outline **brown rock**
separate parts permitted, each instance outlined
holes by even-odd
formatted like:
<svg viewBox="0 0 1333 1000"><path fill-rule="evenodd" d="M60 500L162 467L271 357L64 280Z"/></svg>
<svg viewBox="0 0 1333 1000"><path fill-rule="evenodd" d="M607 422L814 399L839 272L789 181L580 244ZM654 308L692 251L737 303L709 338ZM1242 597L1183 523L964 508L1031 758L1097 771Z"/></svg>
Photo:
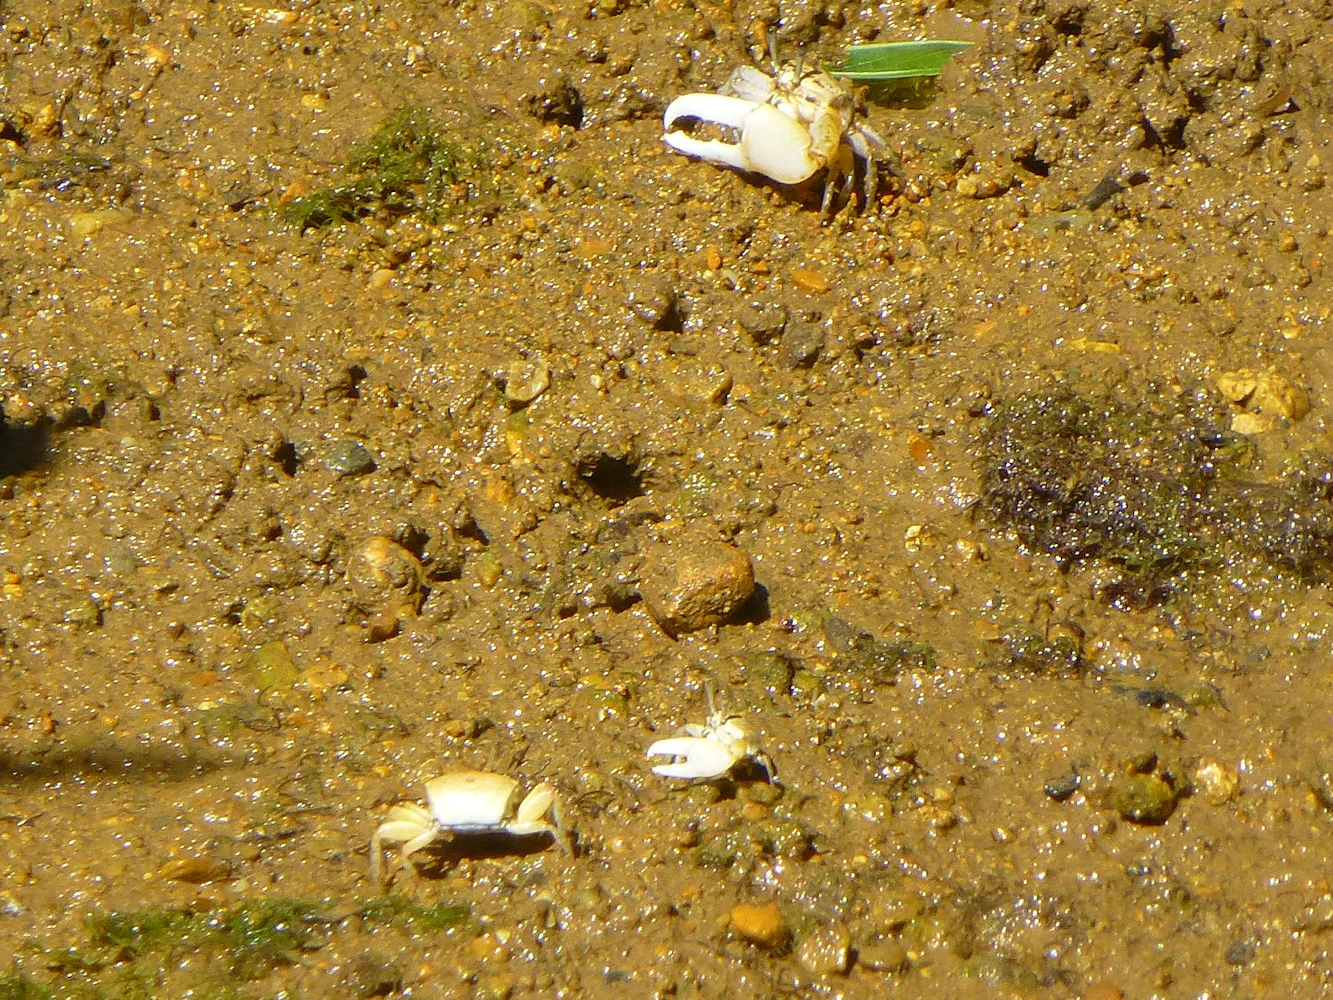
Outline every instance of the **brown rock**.
<svg viewBox="0 0 1333 1000"><path fill-rule="evenodd" d="M846 927L840 924L833 924L819 927L801 939L796 949L797 960L806 970L816 975L838 974L847 972L850 964L850 936Z"/></svg>
<svg viewBox="0 0 1333 1000"><path fill-rule="evenodd" d="M860 946L857 950L856 959L858 964L871 970L894 973L903 971L909 965L909 959L903 946L893 937L886 937L877 941Z"/></svg>
<svg viewBox="0 0 1333 1000"><path fill-rule="evenodd" d="M733 907L730 913L730 928L734 933L756 945L770 949L782 946L790 940L791 929L777 904L772 902L763 904L741 903Z"/></svg>
<svg viewBox="0 0 1333 1000"><path fill-rule="evenodd" d="M1276 372L1258 372L1248 369L1220 373L1217 379L1218 389L1228 401L1245 408L1246 412L1237 415L1233 422L1233 430L1242 434L1262 433L1279 425L1279 419L1297 423L1310 412L1311 406L1307 392Z"/></svg>
<svg viewBox="0 0 1333 1000"><path fill-rule="evenodd" d="M380 616L395 617L400 614L416 614L422 603L423 570L420 563L413 554L390 539L382 536L372 536L361 542L348 558L346 578L353 591L358 607L371 617Z"/></svg>
<svg viewBox="0 0 1333 1000"><path fill-rule="evenodd" d="M1267 373L1260 376L1250 405L1266 414L1272 414L1293 422L1301 421L1310 411L1311 407L1307 392L1276 373Z"/></svg>
<svg viewBox="0 0 1333 1000"><path fill-rule="evenodd" d="M715 541L696 543L683 541L655 546L647 555L640 580L640 592L646 608L663 630L672 635L691 632L727 621L754 593L755 583L749 556L733 545Z"/></svg>
<svg viewBox="0 0 1333 1000"><path fill-rule="evenodd" d="M1243 412L1235 415L1232 420L1231 428L1235 433L1247 436L1252 436L1268 432L1278 427L1277 417L1267 414Z"/></svg>
<svg viewBox="0 0 1333 1000"><path fill-rule="evenodd" d="M201 885L217 881L229 880L232 875L232 867L227 860L208 857L190 857L172 859L163 864L158 871L158 877L164 880Z"/></svg>

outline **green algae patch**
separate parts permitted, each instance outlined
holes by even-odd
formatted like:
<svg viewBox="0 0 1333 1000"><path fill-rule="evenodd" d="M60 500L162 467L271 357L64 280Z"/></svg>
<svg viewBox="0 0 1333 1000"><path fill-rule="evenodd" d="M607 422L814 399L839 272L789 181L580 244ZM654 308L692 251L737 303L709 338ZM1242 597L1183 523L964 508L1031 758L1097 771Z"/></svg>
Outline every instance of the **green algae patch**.
<svg viewBox="0 0 1333 1000"><path fill-rule="evenodd" d="M0 974L0 1000L51 1000L56 995L50 990L18 971L13 971L5 974Z"/></svg>
<svg viewBox="0 0 1333 1000"><path fill-rule="evenodd" d="M1116 569L1099 583L1099 594L1114 605L1140 608L1166 603L1192 575L1243 568L1251 560L1294 572L1299 581L1327 581L1333 574L1333 461L1326 456L1270 481L1255 478L1256 444L1227 430L1227 412L1209 397L1158 391L1149 385L1138 397L1083 395L1066 388L998 401L982 438L979 459L981 513L992 525L1013 531L1028 549L1050 553L1064 569L1092 561Z"/></svg>
<svg viewBox="0 0 1333 1000"><path fill-rule="evenodd" d="M823 617L824 638L837 656L837 665L840 670L866 675L880 681L891 682L904 671L934 672L938 666L936 649L930 643L910 641L887 641L830 612L826 612Z"/></svg>
<svg viewBox="0 0 1333 1000"><path fill-rule="evenodd" d="M348 917L357 917L364 928L391 927L417 935L453 931L472 933L477 928L469 906L450 902L423 904L390 894L335 912L330 903L291 898L252 900L230 907L209 910L165 907L92 914L86 921L86 936L75 947L56 949L33 948L52 982L44 983L16 967L0 978L0 1000L44 1000L48 998L128 998L181 995L187 984L193 997L242 999L262 994L259 982L276 969L298 963L343 933ZM173 982L174 973L189 969L190 983Z"/></svg>
<svg viewBox="0 0 1333 1000"><path fill-rule="evenodd" d="M302 952L315 950L324 943L312 918L319 912L315 904L302 901L281 899L247 902L233 909L193 913L160 908L132 912L97 915L89 919L90 946L110 951L120 961L189 953L209 953L216 957L231 977L249 981L257 978L276 966L293 963Z"/></svg>
<svg viewBox="0 0 1333 1000"><path fill-rule="evenodd" d="M0 194L9 189L29 189L64 193L78 188L95 189L112 172L113 162L104 157L88 151L55 148L43 155L13 154L0 157Z"/></svg>
<svg viewBox="0 0 1333 1000"><path fill-rule="evenodd" d="M440 902L425 906L395 893L367 902L357 911L368 926L382 924L419 933L430 933L449 930L472 930L475 926L470 907L464 904Z"/></svg>
<svg viewBox="0 0 1333 1000"><path fill-rule="evenodd" d="M1145 580L1165 577L1206 555L1206 546L1195 531L1216 473L1219 448L1224 439L1220 425L1202 415L1165 411L1116 400L1092 400L1064 390L1045 395L1024 395L999 406L984 441L982 467L983 510L992 520L1014 529L1027 547L1052 553L1063 564L1094 557L1120 563L1131 576Z"/></svg>
<svg viewBox="0 0 1333 1000"><path fill-rule="evenodd" d="M7 979L13 996L90 998L113 997L130 998L184 994L172 989L171 976L179 968L191 968L190 995L203 998L251 996L244 988L279 967L296 963L302 955L325 945L332 922L320 918L321 905L296 899L252 900L224 910L200 910L160 907L92 914L86 921L86 938L74 947L59 949L35 949L53 980L49 986L15 972Z"/></svg>
<svg viewBox="0 0 1333 1000"><path fill-rule="evenodd" d="M455 214L467 205L484 201L490 192L489 163L481 145L468 144L449 134L441 123L420 106L407 106L390 113L367 141L353 149L344 166L342 181L290 202L282 209L286 220L301 230L374 216L397 217L414 213L430 224Z"/></svg>

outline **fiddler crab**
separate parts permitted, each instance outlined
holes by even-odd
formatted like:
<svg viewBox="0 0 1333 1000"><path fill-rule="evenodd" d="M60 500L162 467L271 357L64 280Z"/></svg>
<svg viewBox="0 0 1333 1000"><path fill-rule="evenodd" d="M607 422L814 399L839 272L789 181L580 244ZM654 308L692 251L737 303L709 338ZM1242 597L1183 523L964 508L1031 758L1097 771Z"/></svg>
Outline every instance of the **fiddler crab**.
<svg viewBox="0 0 1333 1000"><path fill-rule="evenodd" d="M383 867L382 848L384 843L401 843L400 856L402 865L410 865L410 856L447 834L455 836L498 836L519 838L547 834L568 853L573 854L573 844L562 815L560 798L552 785L542 782L524 796L518 781L506 776L488 772L463 770L432 779L425 784L427 807L408 802L393 806L386 820L374 832L370 845L372 878L380 881Z"/></svg>
<svg viewBox="0 0 1333 1000"><path fill-rule="evenodd" d="M855 95L850 85L820 70L805 70L800 62L779 64L774 50L773 76L749 65L736 68L718 93L693 93L677 98L669 105L664 116L665 142L678 151L710 162L760 174L785 186L799 184L825 170L821 219L828 218L836 195L847 200L854 185L857 158L865 163L865 205L871 205L879 189L875 155L885 147L884 141L869 127L855 122ZM739 142L697 138L673 128L690 119L735 130Z"/></svg>
<svg viewBox="0 0 1333 1000"><path fill-rule="evenodd" d="M692 780L714 780L728 776L741 761L754 760L764 769L766 781L772 782L776 774L772 759L753 742L734 716L725 716L713 709L710 697L710 714L705 725L687 724L683 728L686 735L657 741L650 745L647 751L648 757L667 756L675 759L670 763L653 766L652 772L662 777Z"/></svg>

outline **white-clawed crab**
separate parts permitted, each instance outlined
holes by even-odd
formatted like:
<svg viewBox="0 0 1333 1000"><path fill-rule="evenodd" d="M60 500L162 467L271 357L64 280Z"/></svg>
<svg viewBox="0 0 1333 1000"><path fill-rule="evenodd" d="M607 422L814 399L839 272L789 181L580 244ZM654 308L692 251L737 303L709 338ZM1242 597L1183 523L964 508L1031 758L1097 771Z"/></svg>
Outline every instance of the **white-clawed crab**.
<svg viewBox="0 0 1333 1000"><path fill-rule="evenodd" d="M386 842L403 844L400 850L401 862L407 866L411 855L425 848L446 833L456 835L490 835L520 837L547 834L568 853L573 854L572 843L565 824L558 794L551 785L542 782L523 797L520 784L513 778L488 772L463 770L432 779L425 784L427 808L413 802L393 806L387 819L374 832L370 845L372 877L378 882L382 869L382 845Z"/></svg>
<svg viewBox="0 0 1333 1000"><path fill-rule="evenodd" d="M711 689L707 689L709 716L705 725L687 724L683 728L686 735L655 741L647 750L648 757L667 756L675 758L672 763L653 766L652 771L659 776L692 780L712 780L727 776L736 765L747 759L754 760L762 766L769 782L775 777L775 769L769 756L752 741L735 716L726 716L715 710Z"/></svg>
<svg viewBox="0 0 1333 1000"><path fill-rule="evenodd" d="M850 85L818 70L805 70L800 62L779 65L774 55L774 76L748 66L737 67L718 93L693 93L674 99L664 115L665 140L673 149L708 161L760 174L781 184L796 185L825 170L821 218L828 218L835 196L849 198L854 184L856 158L865 162L865 206L871 206L879 188L875 154L884 148L884 141L867 126L855 123L855 96ZM736 130L738 142L696 138L672 128L688 118Z"/></svg>

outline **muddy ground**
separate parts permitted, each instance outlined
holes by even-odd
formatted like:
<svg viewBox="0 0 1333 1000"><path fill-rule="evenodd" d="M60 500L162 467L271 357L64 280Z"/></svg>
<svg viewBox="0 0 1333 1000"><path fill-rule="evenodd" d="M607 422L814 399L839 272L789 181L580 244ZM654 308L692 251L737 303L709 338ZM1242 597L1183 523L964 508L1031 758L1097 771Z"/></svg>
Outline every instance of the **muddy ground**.
<svg viewBox="0 0 1333 1000"><path fill-rule="evenodd" d="M610 1L279 5L0 2L0 954L11 954L0 996L983 997L1317 996L1333 976L1333 747L1330 743L1330 206L1333 3L1044 0L883 5ZM660 139L665 104L764 56L766 31L813 61L867 41L941 36L973 41L932 88L865 104L866 120L887 139L879 197L820 225L818 186L788 190L672 153ZM572 859L542 840L440 843L384 890L369 877L368 841L393 802L419 798L425 779L465 766L557 785L578 840ZM355 182L346 160L399 109L418 108L449 137L447 183L367 202L329 226L292 208ZM725 623L666 635L639 599L645 559L689 565L721 540L746 553L759 588ZM684 787L647 771L646 745L708 715L707 692L771 754L779 784L744 765L733 780Z"/></svg>

